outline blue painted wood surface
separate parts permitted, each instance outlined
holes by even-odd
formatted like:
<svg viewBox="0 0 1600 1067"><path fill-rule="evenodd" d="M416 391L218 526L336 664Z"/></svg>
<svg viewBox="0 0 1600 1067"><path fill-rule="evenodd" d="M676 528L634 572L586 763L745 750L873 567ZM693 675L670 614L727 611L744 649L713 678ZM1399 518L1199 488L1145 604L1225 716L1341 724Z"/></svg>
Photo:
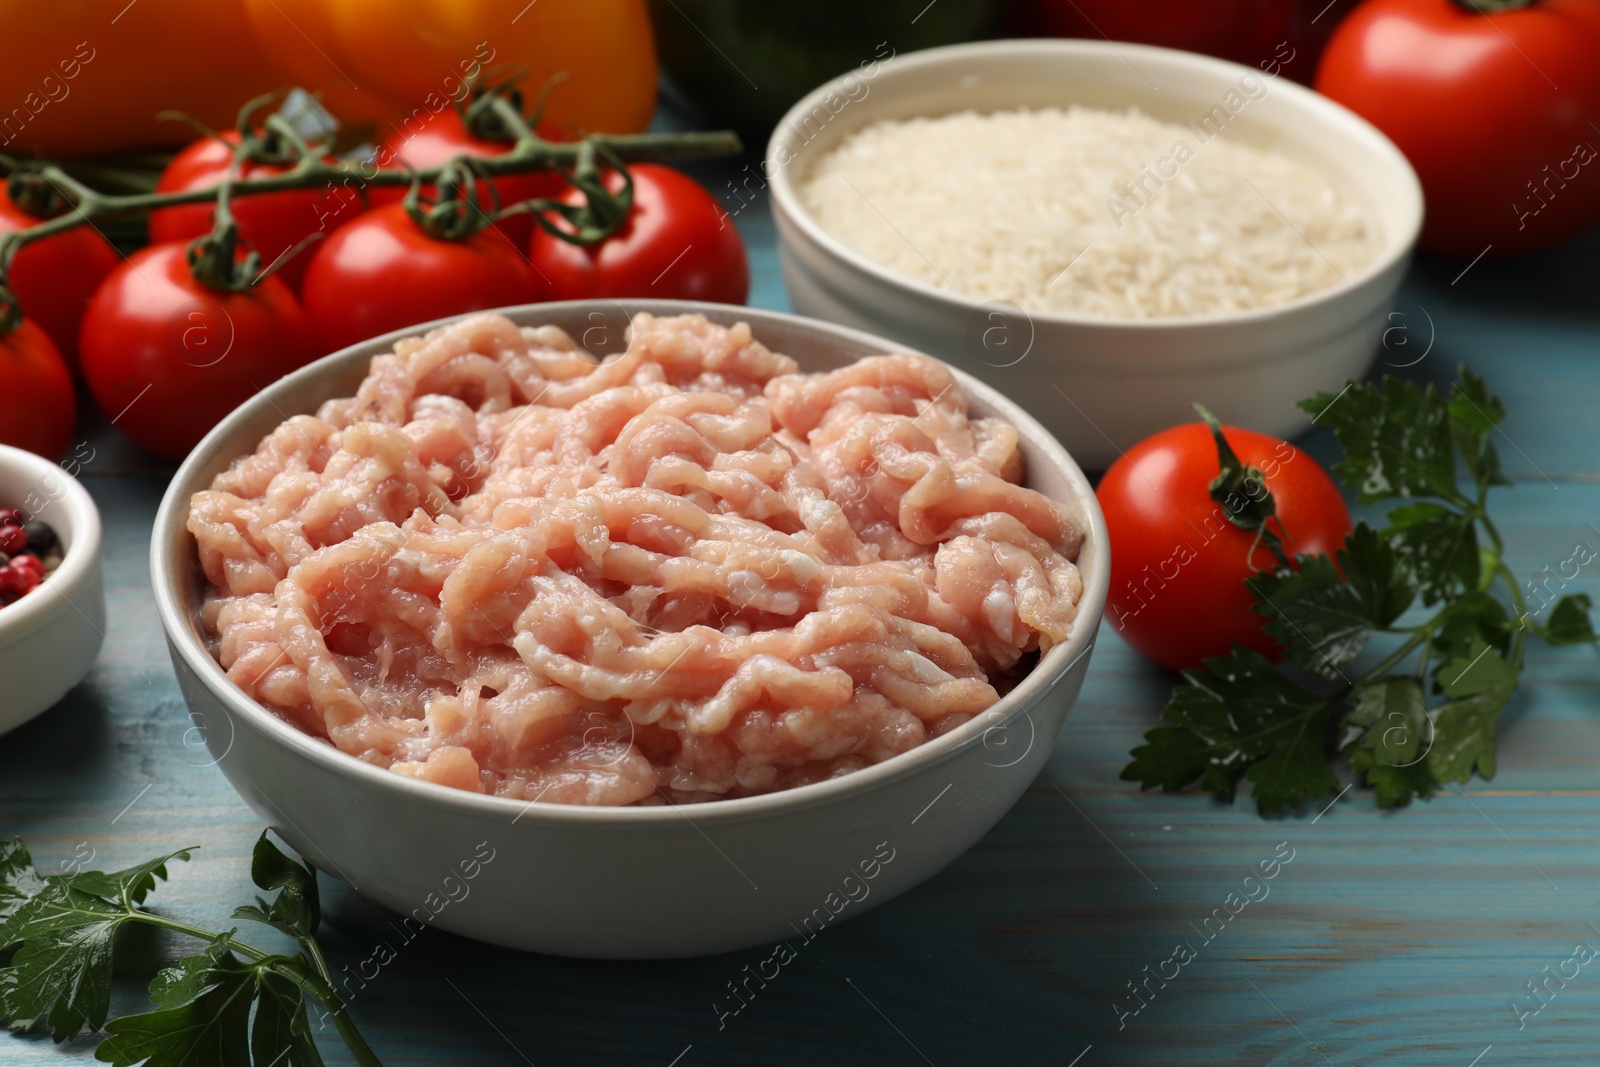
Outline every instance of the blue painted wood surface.
<svg viewBox="0 0 1600 1067"><path fill-rule="evenodd" d="M1117 777L1129 750L1155 721L1173 677L1143 662L1106 629L1083 692L1043 775L992 833L944 872L904 897L821 935L720 1029L714 1007L766 950L673 963L599 963L526 956L426 930L353 1001L353 1014L387 1065L712 1064L1331 1064L1593 1064L1600 1061L1600 965L1579 970L1535 1016L1529 985L1563 970L1577 943L1600 945L1600 662L1589 650L1531 651L1525 684L1502 722L1498 776L1396 813L1378 813L1368 791L1355 787L1324 812L1270 821L1199 794L1142 794ZM88 431L97 455L85 479L107 522L108 641L89 679L51 712L0 741L0 834L23 834L46 869L89 855L110 868L188 843L204 847L154 898L162 910L215 925L249 895L248 850L260 827L198 747L172 674L147 589L147 537L167 472L97 425ZM1406 375L1444 382L1462 360L1484 375L1510 411L1499 446L1515 485L1498 498L1512 566L1524 576L1565 559L1579 540L1599 546L1600 454L1594 412L1600 401L1600 321L1593 269L1600 233L1562 250L1510 263L1480 262L1455 282L1463 263L1422 260L1406 283L1383 360L1400 365L1433 347ZM392 934L386 913L325 876L327 946L335 968L356 963ZM785 307L770 218L759 200L736 213L752 253L755 306ZM94 1041L0 1036L0 1067L90 1062ZM1222 922L1248 874L1276 856L1281 861L1264 897ZM126 978L116 988L116 1011L141 1010L142 983ZM720 192L748 160L699 171ZM186 949L162 940L145 955L168 960ZM1570 588L1597 592L1596 570L1585 570ZM1314 433L1303 444L1326 459L1332 442ZM332 1063L348 1063L330 1030L324 1046Z"/></svg>

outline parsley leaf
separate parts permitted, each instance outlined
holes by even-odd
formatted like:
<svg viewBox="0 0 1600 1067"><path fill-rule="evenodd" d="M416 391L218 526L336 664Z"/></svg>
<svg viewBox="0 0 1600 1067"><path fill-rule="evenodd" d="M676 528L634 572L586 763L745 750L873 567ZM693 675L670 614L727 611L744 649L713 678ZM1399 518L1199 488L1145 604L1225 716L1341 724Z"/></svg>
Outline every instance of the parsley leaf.
<svg viewBox="0 0 1600 1067"><path fill-rule="evenodd" d="M240 961L232 952L232 931L221 935L200 954L184 958L179 967L162 970L151 983L150 996L160 1009L113 1020L107 1028L110 1035L97 1046L95 1059L121 1067L144 1063L148 1067L182 1067L197 1064L219 1067L249 1067L248 1022L258 983L257 967Z"/></svg>
<svg viewBox="0 0 1600 1067"><path fill-rule="evenodd" d="M1597 639L1589 613L1594 603L1588 594L1580 593L1566 596L1557 602L1545 627L1545 638L1552 645L1557 646L1588 643L1594 643Z"/></svg>
<svg viewBox="0 0 1600 1067"><path fill-rule="evenodd" d="M1335 433L1347 456L1333 467L1335 472L1347 486L1356 490L1362 503L1373 503L1395 497L1456 496L1452 427L1449 410L1431 385L1421 390L1412 382L1386 376L1381 386L1352 383L1344 393L1319 393L1297 405Z"/></svg>
<svg viewBox="0 0 1600 1067"><path fill-rule="evenodd" d="M1229 656L1206 659L1204 669L1184 672L1185 684L1175 689L1162 717L1169 725L1149 732L1145 745L1136 748L1121 778L1141 782L1141 789L1159 785L1168 791L1182 788L1198 778L1214 794L1231 799L1240 779L1253 764L1271 755L1279 747L1309 736L1320 743L1328 702L1281 675L1267 658L1254 651L1237 645ZM1279 804L1292 792L1283 776L1269 768L1267 786L1270 803ZM1299 791L1305 796L1317 796L1314 783ZM1286 763L1292 769L1300 764L1292 757Z"/></svg>
<svg viewBox="0 0 1600 1067"><path fill-rule="evenodd" d="M1324 676L1338 676L1365 646L1374 628L1352 587L1344 581L1327 556L1299 558L1299 570L1282 568L1275 573L1260 573L1246 580L1257 601L1255 611L1269 617L1265 630L1284 647L1286 656L1299 665Z"/></svg>
<svg viewBox="0 0 1600 1067"><path fill-rule="evenodd" d="M1246 580L1258 601L1254 610L1270 618L1265 631L1284 646L1285 654L1295 663L1325 677L1339 677L1367 643L1374 630L1390 625L1409 607L1415 592L1409 572L1402 567L1396 552L1363 522L1337 553L1341 572L1327 556L1300 556L1297 570L1283 568L1272 574L1259 574Z"/></svg>
<svg viewBox="0 0 1600 1067"><path fill-rule="evenodd" d="M1475 768L1484 778L1492 778L1495 768L1494 735L1499 716L1517 684L1518 668L1479 639L1469 649L1471 656L1452 659L1438 672L1438 680L1445 695L1457 699L1438 710L1435 717L1436 739L1427 756L1429 770L1439 783L1468 781Z"/></svg>
<svg viewBox="0 0 1600 1067"><path fill-rule="evenodd" d="M320 907L316 879L307 868L289 858L276 848L263 832L254 851L252 861L252 879L262 890L281 889L278 896L269 907L258 897L258 902L266 912L264 921L299 939L312 937L320 923Z"/></svg>
<svg viewBox="0 0 1600 1067"><path fill-rule="evenodd" d="M96 1049L96 1059L121 1067L267 1067L324 1067L308 1022L307 997L333 1017L340 1035L361 1067L380 1067L335 992L314 933L320 918L315 872L282 854L264 832L255 849L251 873L262 890L279 890L275 899L241 907L238 912L288 932L306 951L295 955L270 954L235 940L236 930L213 933L144 909L143 904L174 859L188 859L193 849L184 849L117 872L90 871L42 877L22 841L0 842L0 953L15 947L8 964L0 967L0 1018L14 1030L46 1029L59 1043L87 1027L108 1031ZM205 948L157 974L148 989L155 1009L107 1021L116 933L129 923L163 927L203 940Z"/></svg>
<svg viewBox="0 0 1600 1067"><path fill-rule="evenodd" d="M1456 599L1439 613L1431 641L1434 652L1446 659L1458 658L1469 653L1477 640L1489 644L1503 654L1509 653L1514 629L1503 603L1488 593L1473 591Z"/></svg>
<svg viewBox="0 0 1600 1067"><path fill-rule="evenodd" d="M19 838L0 842L0 952L4 951L14 940L6 934L6 923L19 907L43 888L45 883L34 867L30 854Z"/></svg>
<svg viewBox="0 0 1600 1067"><path fill-rule="evenodd" d="M1383 535L1394 549L1400 564L1421 593L1424 604L1429 606L1477 585L1480 575L1480 558L1474 516L1430 502L1421 502L1392 510L1388 516L1390 525Z"/></svg>
<svg viewBox="0 0 1600 1067"><path fill-rule="evenodd" d="M1267 756L1251 766L1247 774L1253 784L1252 796L1261 815L1271 815L1294 809L1303 802L1325 796L1338 788L1339 782L1329 767L1323 748L1322 732L1325 714L1316 716L1305 731L1273 749Z"/></svg>
<svg viewBox="0 0 1600 1067"><path fill-rule="evenodd" d="M59 1043L87 1026L100 1028L109 1012L113 938L131 914L125 906L104 899L103 893L142 895L157 876L165 877L165 865L173 859L188 859L189 850L182 850L112 876L94 871L40 878L30 862L13 864L7 892L13 894L35 887L0 926L0 944L22 943L6 968L0 970L0 1016L9 1019L12 1030L47 1029ZM27 853L16 843L23 858Z"/></svg>
<svg viewBox="0 0 1600 1067"><path fill-rule="evenodd" d="M130 904L141 904L148 893L154 889L157 878L167 879L166 865L174 859L189 860L193 849L188 848L137 865L119 872L108 874L97 871L87 871L68 876L74 888L83 893L106 898L126 898Z"/></svg>
<svg viewBox="0 0 1600 1067"><path fill-rule="evenodd" d="M1363 773L1384 807L1405 805L1416 795L1429 796L1436 786L1424 759L1434 740L1434 725L1427 712L1422 683L1414 677L1389 677L1359 685L1352 692L1349 711L1345 720L1346 739L1342 747L1355 746L1351 751L1352 768Z"/></svg>
<svg viewBox="0 0 1600 1067"><path fill-rule="evenodd" d="M283 1067L323 1067L324 1062L313 1040L301 989L282 974L268 972L261 976L258 1002L251 1035L251 1050L257 1064L270 1064L276 1060Z"/></svg>
<svg viewBox="0 0 1600 1067"><path fill-rule="evenodd" d="M1457 382L1453 385L1448 407L1452 435L1467 468L1473 476L1480 494L1492 485L1510 485L1500 471L1498 455L1489 434L1504 417L1505 412L1499 400L1489 394L1483 380L1462 366Z"/></svg>
<svg viewBox="0 0 1600 1067"><path fill-rule="evenodd" d="M1404 564L1395 548L1365 522L1359 522L1337 554L1340 567L1367 619L1378 628L1390 626L1410 608L1417 594L1415 576Z"/></svg>
<svg viewBox="0 0 1600 1067"><path fill-rule="evenodd" d="M1429 798L1438 787L1425 763L1406 765L1393 765L1384 763L1379 755L1370 749L1358 748L1350 752L1351 768L1362 775L1373 790L1380 807L1389 808L1406 806L1415 797Z"/></svg>

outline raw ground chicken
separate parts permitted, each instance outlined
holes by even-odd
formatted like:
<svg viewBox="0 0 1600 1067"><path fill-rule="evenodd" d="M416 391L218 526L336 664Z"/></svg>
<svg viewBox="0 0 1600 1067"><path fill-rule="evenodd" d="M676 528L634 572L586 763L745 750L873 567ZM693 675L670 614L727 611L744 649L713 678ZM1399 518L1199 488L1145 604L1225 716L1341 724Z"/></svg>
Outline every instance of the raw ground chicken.
<svg viewBox="0 0 1600 1067"><path fill-rule="evenodd" d="M188 524L212 589L202 612L218 661L248 694L341 751L413 778L514 798L595 805L696 801L769 792L846 773L904 752L984 711L1034 654L1067 636L1081 592L1078 522L1059 505L1022 486L1016 431L999 419L967 419L965 399L945 367L918 355L875 356L833 373L807 374L754 340L746 324L723 329L698 316L634 319L626 352L599 363L556 327L522 328L489 313L408 340L375 359L356 396L288 420L192 501Z"/></svg>

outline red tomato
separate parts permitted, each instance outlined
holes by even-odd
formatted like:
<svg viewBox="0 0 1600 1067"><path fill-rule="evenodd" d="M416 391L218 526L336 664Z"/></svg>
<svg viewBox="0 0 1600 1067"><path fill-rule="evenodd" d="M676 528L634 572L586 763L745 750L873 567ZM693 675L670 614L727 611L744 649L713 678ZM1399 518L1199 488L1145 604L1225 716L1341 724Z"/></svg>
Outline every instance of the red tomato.
<svg viewBox="0 0 1600 1067"><path fill-rule="evenodd" d="M93 227L86 224L23 247L16 253L10 273L11 286L25 314L40 326L68 361L76 359L79 327L86 307L97 286L121 261L117 252ZM22 211L11 199L0 182L0 233L24 229L43 221Z"/></svg>
<svg viewBox="0 0 1600 1067"><path fill-rule="evenodd" d="M1590 122L1600 117L1600 5L1590 0L1540 0L1520 9L1482 15L1450 0L1370 0L1353 11L1332 36L1318 70L1315 88L1370 120L1399 146L1417 171L1425 194L1426 216L1419 246L1429 251L1466 256L1512 254L1558 243L1600 221L1600 136Z"/></svg>
<svg viewBox="0 0 1600 1067"><path fill-rule="evenodd" d="M1107 614L1122 637L1142 654L1172 669L1197 668L1205 657L1225 655L1233 643L1244 645L1276 659L1277 643L1262 631L1266 620L1252 610L1254 599L1244 581L1257 570L1273 570L1276 558L1263 546L1250 553L1255 534L1230 524L1221 505L1210 496L1208 484L1221 470L1215 440L1205 423L1191 423L1164 430L1133 446L1108 469L1097 489L1111 541L1111 585ZM1352 530L1348 509L1334 482L1313 459L1276 437L1226 426L1224 435L1242 463L1260 469L1275 502L1277 519L1268 526L1283 538L1287 555L1335 553Z"/></svg>
<svg viewBox="0 0 1600 1067"><path fill-rule="evenodd" d="M313 233L330 230L356 215L359 199L353 179L350 188L293 190L232 198L229 203L241 237L260 254L263 268L272 265L280 255ZM178 153L164 170L155 188L160 193L214 187L226 176L233 159L229 145L238 144L239 134L231 130L220 134L227 144L210 137L196 141ZM209 234L214 224L214 206L208 203L162 208L151 213L149 220L150 241L156 243L191 240ZM293 289L298 289L312 250L306 249L282 266L277 273ZM283 173L288 167L250 161L241 166L240 178L263 178Z"/></svg>
<svg viewBox="0 0 1600 1067"><path fill-rule="evenodd" d="M665 166L646 163L629 166L635 184L633 212L616 234L596 246L579 247L537 229L529 249L544 300L630 297L698 300L732 304L744 303L749 292L749 272L745 249L735 224L710 193L688 176ZM582 204L582 193L573 188L562 198L567 204ZM608 190L620 190L622 177L613 172L605 179Z"/></svg>
<svg viewBox="0 0 1600 1067"><path fill-rule="evenodd" d="M440 240L426 234L399 202L371 210L337 231L319 246L308 268L304 286L304 307L323 352L336 350L385 332L455 314L525 303L535 298L534 277L522 252L491 228L460 241Z"/></svg>
<svg viewBox="0 0 1600 1067"><path fill-rule="evenodd" d="M468 130L459 112L453 107L446 107L421 119L414 130L411 118L378 148L374 157L377 165L384 168L405 167L421 170L440 166L461 155L477 158L491 158L510 151L513 144L478 138ZM498 176L491 182L502 207L522 200L558 195L566 186L566 180L555 171ZM517 214L493 224L520 248L526 246L534 227L531 215ZM405 194L404 187L373 187L369 192L369 201L374 207L401 200ZM485 211L493 210L488 183L479 182L477 192ZM434 186L423 186L424 195L433 196ZM541 135L552 140L550 132L541 130Z"/></svg>
<svg viewBox="0 0 1600 1067"><path fill-rule="evenodd" d="M149 451L169 459L181 459L224 415L277 379L309 361L312 351L305 316L286 284L271 276L244 293L218 292L197 281L189 270L185 243L169 242L141 249L111 275L96 294L84 319L80 348L84 376L100 408L117 428Z"/></svg>
<svg viewBox="0 0 1600 1067"><path fill-rule="evenodd" d="M1229 0L1201 3L1191 0L1016 0L1009 14L1015 30L1019 33L1142 43L1209 54L1253 66L1272 59L1280 45L1290 41L1294 22L1294 0Z"/></svg>
<svg viewBox="0 0 1600 1067"><path fill-rule="evenodd" d="M28 450L53 461L59 459L70 443L76 417L76 405L71 375L61 353L40 326L25 317L17 329L0 336L0 443Z"/></svg>

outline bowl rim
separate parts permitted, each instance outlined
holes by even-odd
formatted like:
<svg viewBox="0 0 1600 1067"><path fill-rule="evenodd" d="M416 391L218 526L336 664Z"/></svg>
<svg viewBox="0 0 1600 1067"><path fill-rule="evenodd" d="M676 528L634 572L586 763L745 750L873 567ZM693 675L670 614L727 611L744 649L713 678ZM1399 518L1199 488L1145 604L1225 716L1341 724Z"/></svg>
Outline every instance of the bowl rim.
<svg viewBox="0 0 1600 1067"><path fill-rule="evenodd" d="M1230 61L1176 49L1120 42L1049 38L969 42L904 53L883 61L884 73L902 73L925 68L957 67L974 58L1036 54L1059 58L1110 57L1123 64L1140 57L1168 68L1199 69L1220 75L1249 73L1280 86L1287 100L1324 125L1340 126L1367 142L1373 156L1395 166L1404 189L1399 199L1405 218L1366 267L1334 286L1282 303L1226 313L1132 319L1027 309L1011 301L981 300L901 275L859 253L826 230L801 203L791 173L810 148L810 141L793 146L799 116L813 112L831 94L837 95L856 72L848 72L817 87L788 110L770 135L761 165L770 188L776 221L789 223L834 260L881 283L966 314L999 304L1016 310L1034 323L1056 327L1142 333L1223 329L1262 324L1336 302L1371 285L1403 264L1413 251L1423 222L1424 206L1421 185L1413 166L1391 139L1369 121L1335 101L1297 83ZM787 164L776 164L773 157L780 145L791 154ZM1235 361L1220 357L1209 362L1221 364Z"/></svg>
<svg viewBox="0 0 1600 1067"><path fill-rule="evenodd" d="M696 827L822 807L853 795L872 792L954 758L963 749L1012 724L1048 695L1093 648L1109 587L1109 542L1104 520L1087 477L1055 438L1014 402L964 372L945 364L968 394L1027 434L1068 482L1073 499L1068 502L1083 519L1085 551L1079 550L1083 589L1071 634L1042 656L1031 672L989 709L950 732L882 762L839 777L776 792L691 805L604 807L531 801L474 793L405 776L360 760L303 731L245 694L226 674L207 649L182 602L180 577L196 549L186 528L189 494L207 484L196 473L213 463L216 453L232 450L236 433L266 406L279 407L279 399L337 368L390 350L396 341L470 316L458 314L394 331L327 355L267 387L224 418L190 453L168 484L152 527L150 561L154 601L171 650L231 716L237 714L278 744L324 768L411 801L483 815L555 826L603 827L619 830L687 821ZM839 340L897 353L915 350L869 333L789 313L695 301L659 300L582 300L520 305L492 310L522 325L595 305L651 314L715 313L727 321L747 321L759 339L762 323L784 323L820 332Z"/></svg>
<svg viewBox="0 0 1600 1067"><path fill-rule="evenodd" d="M28 636L51 619L70 609L83 613L72 599L91 580L101 556L102 530L98 511L88 491L77 479L51 460L13 446L0 445L0 465L22 471L38 482L51 477L59 480L63 488L59 501L67 518L67 529L55 531L65 546L60 564L39 586L10 605L0 609L0 648L5 648ZM0 501L0 505L23 509L23 502ZM39 595L46 590L58 593L56 598Z"/></svg>

